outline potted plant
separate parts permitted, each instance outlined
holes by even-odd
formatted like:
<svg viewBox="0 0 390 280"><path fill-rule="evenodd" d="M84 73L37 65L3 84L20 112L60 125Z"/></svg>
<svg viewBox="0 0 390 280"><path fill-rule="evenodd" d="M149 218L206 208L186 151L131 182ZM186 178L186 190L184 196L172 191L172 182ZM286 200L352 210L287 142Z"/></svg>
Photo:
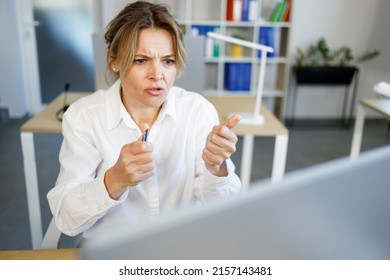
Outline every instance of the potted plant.
<svg viewBox="0 0 390 280"><path fill-rule="evenodd" d="M350 84L353 78L354 74L358 71L357 64L374 58L380 55L379 50L373 50L365 52L358 56L354 56L350 48L346 46L333 50L329 48L324 38L320 38L315 44L310 45L305 53L301 48L298 48L295 60L294 73L295 71L296 80L298 84Z"/></svg>

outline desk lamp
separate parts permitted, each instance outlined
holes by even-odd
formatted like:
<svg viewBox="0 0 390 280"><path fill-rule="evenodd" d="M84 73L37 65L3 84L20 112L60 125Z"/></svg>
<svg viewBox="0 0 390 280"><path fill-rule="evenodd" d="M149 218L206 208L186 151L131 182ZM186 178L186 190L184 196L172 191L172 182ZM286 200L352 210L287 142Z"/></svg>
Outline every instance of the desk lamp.
<svg viewBox="0 0 390 280"><path fill-rule="evenodd" d="M274 51L271 47L251 42L220 34L212 32L208 32L207 35L208 37L220 40L239 45L254 49L261 50L261 60L256 97L255 107L253 113L242 112L236 112L241 115L241 119L240 123L248 125L264 125L264 117L260 114L260 110L263 90L264 84L264 78L266 63L267 56L267 52L271 53Z"/></svg>

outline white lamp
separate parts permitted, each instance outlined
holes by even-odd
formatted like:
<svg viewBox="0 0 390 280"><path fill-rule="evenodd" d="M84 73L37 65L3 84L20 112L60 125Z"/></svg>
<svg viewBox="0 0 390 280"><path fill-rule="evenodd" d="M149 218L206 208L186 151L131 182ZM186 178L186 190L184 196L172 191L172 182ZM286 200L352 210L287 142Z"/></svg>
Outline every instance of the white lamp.
<svg viewBox="0 0 390 280"><path fill-rule="evenodd" d="M263 91L264 83L264 79L266 63L267 55L268 52L272 53L274 51L271 47L251 42L220 34L212 32L208 32L207 36L211 38L217 39L231 43L259 50L261 51L261 60L256 97L255 107L253 113L241 112L236 112L241 115L241 119L240 124L258 125L262 125L264 122L264 117L260 114L260 110Z"/></svg>

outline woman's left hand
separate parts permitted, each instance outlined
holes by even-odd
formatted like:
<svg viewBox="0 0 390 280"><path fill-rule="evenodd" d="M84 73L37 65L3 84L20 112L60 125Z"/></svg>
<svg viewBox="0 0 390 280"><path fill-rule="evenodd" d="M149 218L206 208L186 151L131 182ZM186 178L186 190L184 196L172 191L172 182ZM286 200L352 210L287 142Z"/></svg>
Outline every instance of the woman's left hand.
<svg viewBox="0 0 390 280"><path fill-rule="evenodd" d="M205 147L203 151L202 157L206 165L206 167L213 175L221 177L228 175L226 161L236 150L237 136L231 129L239 123L240 119L240 115L235 114L219 125L214 126L211 132L207 138Z"/></svg>

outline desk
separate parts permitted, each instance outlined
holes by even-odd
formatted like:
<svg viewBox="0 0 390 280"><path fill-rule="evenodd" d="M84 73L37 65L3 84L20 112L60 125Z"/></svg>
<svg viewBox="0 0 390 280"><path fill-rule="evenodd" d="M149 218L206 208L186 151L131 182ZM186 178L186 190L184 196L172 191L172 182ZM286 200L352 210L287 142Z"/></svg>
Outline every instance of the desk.
<svg viewBox="0 0 390 280"><path fill-rule="evenodd" d="M61 123L56 118L56 113L63 105L63 95L60 95L54 100L41 112L22 125L21 130L21 140L24 164L24 168L31 234L33 249L40 249L42 240L42 226L39 197L36 162L35 157L33 133L61 133ZM270 112L266 106L261 106L261 113L265 119L265 123L261 126L239 125L233 129L237 135L244 137L241 170L240 175L244 190L249 184L251 176L254 136L268 137L266 136L275 137L275 143L271 181L274 182L280 181L284 177L288 140L288 131L280 121ZM214 104L221 120L226 119L228 114L235 111L246 112L254 111L255 97L247 96L211 96L206 98ZM77 93L68 93L67 98L67 103L70 104L89 93Z"/></svg>
<svg viewBox="0 0 390 280"><path fill-rule="evenodd" d="M20 250L4 251L0 251L0 260L80 260L79 249L73 248L68 249L64 249L44 250Z"/></svg>
<svg viewBox="0 0 390 280"><path fill-rule="evenodd" d="M266 121L262 126L240 125L236 126L233 130L238 136L243 136L243 149L241 161L241 172L240 177L244 190L249 186L252 167L252 161L254 141L254 136L263 137L275 137L274 155L273 160L271 181L274 183L282 180L284 174L287 154L288 138L288 131L284 125L272 114L268 108L262 104L260 111ZM221 121L227 118L231 112L253 112L255 101L255 96L207 96L206 98L214 105L219 115Z"/></svg>
<svg viewBox="0 0 390 280"><path fill-rule="evenodd" d="M364 126L365 114L365 109L367 108L372 110L378 113L383 117L390 120L390 100L384 99L361 99L358 104L356 118L353 135L350 158L355 158L359 155L361 146L362 136Z"/></svg>
<svg viewBox="0 0 390 280"><path fill-rule="evenodd" d="M56 118L56 112L63 106L64 96L60 95L54 100L43 110L21 126L21 140L25 178L27 198L30 225L32 242L32 249L38 249L41 247L42 237L42 227L40 206L37 173L33 133L61 133L61 123ZM88 93L73 93L67 95L67 103L70 104Z"/></svg>

